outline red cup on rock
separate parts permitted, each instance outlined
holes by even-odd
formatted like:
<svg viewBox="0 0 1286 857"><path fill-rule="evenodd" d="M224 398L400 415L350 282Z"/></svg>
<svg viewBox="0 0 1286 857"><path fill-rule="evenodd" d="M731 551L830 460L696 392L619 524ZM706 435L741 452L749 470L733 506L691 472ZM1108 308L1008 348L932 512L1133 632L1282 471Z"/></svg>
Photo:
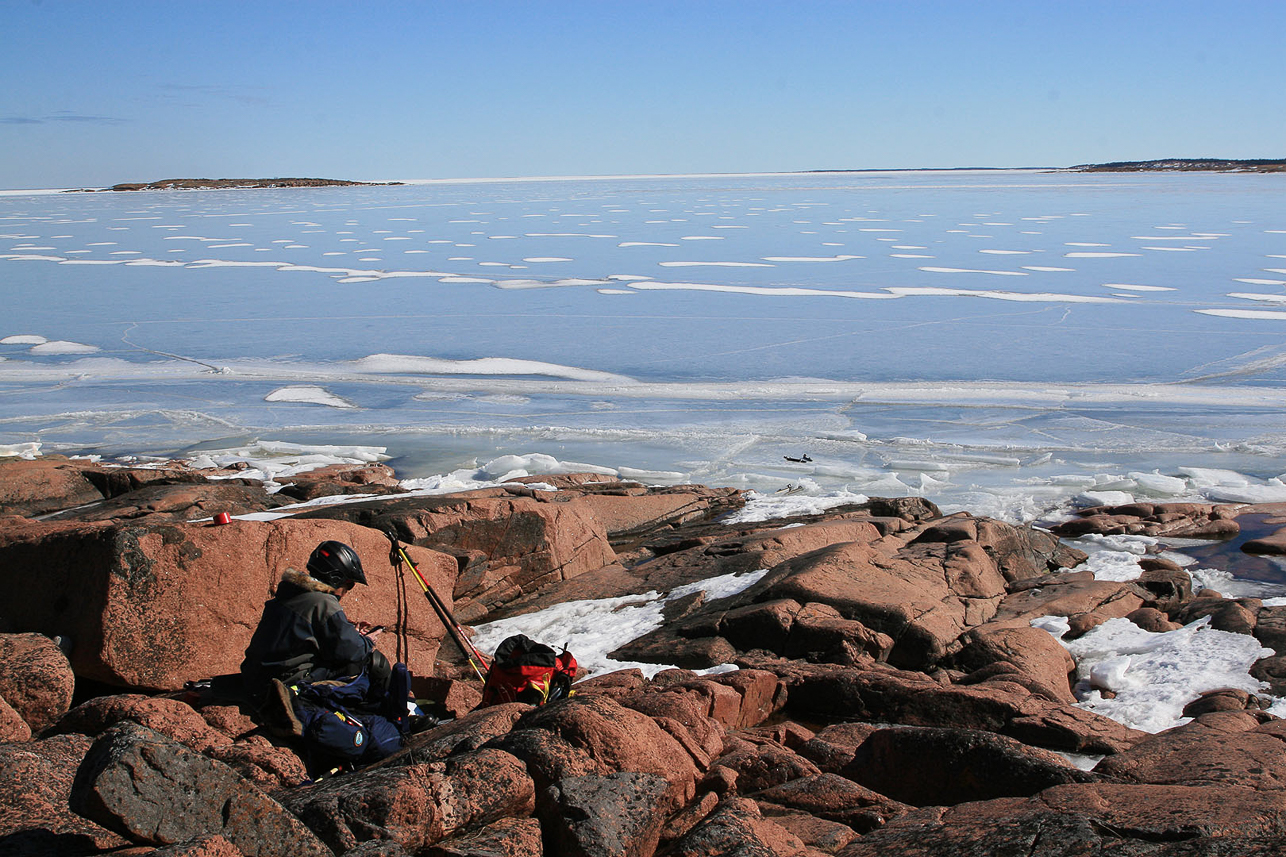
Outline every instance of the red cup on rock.
<svg viewBox="0 0 1286 857"><path fill-rule="evenodd" d="M214 523L217 525L225 525L231 523L231 518L228 512L220 512L214 516Z"/></svg>

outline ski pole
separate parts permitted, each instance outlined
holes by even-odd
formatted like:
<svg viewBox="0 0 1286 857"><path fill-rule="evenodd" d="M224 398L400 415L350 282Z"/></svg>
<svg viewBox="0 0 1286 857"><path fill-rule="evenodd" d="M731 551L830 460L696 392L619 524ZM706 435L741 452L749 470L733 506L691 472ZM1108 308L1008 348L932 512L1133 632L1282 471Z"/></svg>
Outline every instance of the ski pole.
<svg viewBox="0 0 1286 857"><path fill-rule="evenodd" d="M397 536L391 530L385 532L392 545L390 560L394 567L404 562L410 568L431 606L446 629L479 678L485 683L485 676L479 662L484 668L489 666L486 659L469 641L463 630L432 587L428 584L416 565L403 548Z"/></svg>

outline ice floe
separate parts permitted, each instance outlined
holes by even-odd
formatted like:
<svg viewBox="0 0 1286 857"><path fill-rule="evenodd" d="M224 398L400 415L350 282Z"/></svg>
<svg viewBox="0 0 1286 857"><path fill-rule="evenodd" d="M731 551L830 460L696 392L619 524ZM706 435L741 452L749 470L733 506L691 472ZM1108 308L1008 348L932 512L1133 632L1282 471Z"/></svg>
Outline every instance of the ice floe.
<svg viewBox="0 0 1286 857"><path fill-rule="evenodd" d="M330 407L348 409L357 407L355 404L318 386L310 385L296 385L276 389L265 395L265 401L274 402L292 402L324 405Z"/></svg>

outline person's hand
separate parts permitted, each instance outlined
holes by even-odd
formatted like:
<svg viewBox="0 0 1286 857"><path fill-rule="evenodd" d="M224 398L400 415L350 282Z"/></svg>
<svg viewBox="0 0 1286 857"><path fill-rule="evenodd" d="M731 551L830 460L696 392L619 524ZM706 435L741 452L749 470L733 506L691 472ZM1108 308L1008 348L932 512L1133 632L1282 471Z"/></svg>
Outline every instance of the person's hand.
<svg viewBox="0 0 1286 857"><path fill-rule="evenodd" d="M384 629L384 626L374 626L366 622L356 622L355 627L360 634L371 639L377 639Z"/></svg>

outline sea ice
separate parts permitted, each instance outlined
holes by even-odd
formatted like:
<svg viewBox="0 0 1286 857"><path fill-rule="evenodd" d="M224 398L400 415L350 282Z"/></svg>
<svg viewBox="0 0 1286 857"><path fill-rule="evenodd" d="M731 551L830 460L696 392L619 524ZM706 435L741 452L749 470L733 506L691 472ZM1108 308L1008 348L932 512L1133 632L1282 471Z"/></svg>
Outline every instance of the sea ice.
<svg viewBox="0 0 1286 857"><path fill-rule="evenodd" d="M986 274L1006 276L1027 276L1026 272L1018 271L1010 271L988 270L955 268L951 267L921 267L920 270L931 273L969 273Z"/></svg>
<svg viewBox="0 0 1286 857"><path fill-rule="evenodd" d="M866 258L862 256L852 255L838 255L829 257L797 257L787 256L761 257L764 261L773 262L832 262Z"/></svg>
<svg viewBox="0 0 1286 857"><path fill-rule="evenodd" d="M1086 552L1088 556L1086 562L1076 567L1076 571L1091 571L1097 580L1115 581L1119 582L1137 580L1142 571L1137 561L1145 555L1147 550L1157 545L1157 540L1151 537L1122 535L1106 536L1093 534L1074 539L1069 539L1068 543Z"/></svg>
<svg viewBox="0 0 1286 857"><path fill-rule="evenodd" d="M749 523L795 516L820 514L832 508L843 505L865 503L870 499L867 495L845 490L822 496L803 494L763 494L751 491L743 508L720 519L721 523L731 525Z"/></svg>
<svg viewBox="0 0 1286 857"><path fill-rule="evenodd" d="M82 354L96 352L101 349L97 346L63 340L53 340L34 345L29 351L34 354Z"/></svg>
<svg viewBox="0 0 1286 857"><path fill-rule="evenodd" d="M1273 654L1250 635L1220 631L1209 627L1210 620L1207 616L1178 630L1160 633L1146 632L1125 618L1112 618L1075 640L1064 640L1058 630L1060 623L1036 620L1032 624L1054 633L1076 660L1081 679L1076 689L1080 707L1113 718L1129 726L1153 733L1187 722L1181 709L1206 691L1231 687L1259 694L1265 685L1248 674L1255 660ZM1112 690L1116 697L1105 699L1100 690Z"/></svg>
<svg viewBox="0 0 1286 857"><path fill-rule="evenodd" d="M1207 315L1231 318L1237 318L1257 320L1277 320L1286 319L1286 311L1254 310L1219 309L1198 309L1193 312Z"/></svg>
<svg viewBox="0 0 1286 857"><path fill-rule="evenodd" d="M344 409L357 408L355 404L318 386L308 385L300 385L279 388L274 390L265 396L265 401L276 402L291 402L317 404Z"/></svg>
<svg viewBox="0 0 1286 857"><path fill-rule="evenodd" d="M774 267L773 265L761 263L728 261L662 261L657 264L663 267L730 267L761 268Z"/></svg>
<svg viewBox="0 0 1286 857"><path fill-rule="evenodd" d="M490 653L509 636L520 634L555 647L566 646L575 656L579 665L587 670L587 677L630 667L638 668L650 677L669 665L614 661L608 655L626 643L658 628L663 624L662 610L666 601L704 590L709 600L735 595L757 582L767 573L766 569L742 574L728 574L676 588L665 595L655 592L613 598L565 602L539 611L475 626L474 645L485 653Z"/></svg>
<svg viewBox="0 0 1286 857"><path fill-rule="evenodd" d="M479 375L540 375L586 381L629 383L633 380L623 376L538 361L500 358L481 358L470 360L452 360L419 356L390 354L375 354L352 361L360 371L384 374Z"/></svg>

